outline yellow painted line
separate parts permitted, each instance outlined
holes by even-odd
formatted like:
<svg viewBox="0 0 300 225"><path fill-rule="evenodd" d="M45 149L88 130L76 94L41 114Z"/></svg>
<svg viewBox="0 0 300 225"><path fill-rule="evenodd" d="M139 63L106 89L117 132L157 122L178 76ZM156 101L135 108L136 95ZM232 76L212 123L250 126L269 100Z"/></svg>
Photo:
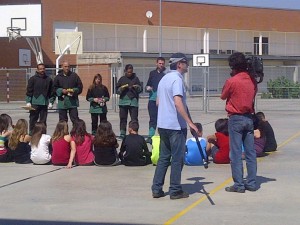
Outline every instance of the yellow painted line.
<svg viewBox="0 0 300 225"><path fill-rule="evenodd" d="M198 200L180 212L174 216L166 222L165 221L164 225L169 225L171 224L177 220L189 211L208 198L207 197L205 194L203 197L202 197ZM231 182L232 182L232 178L229 178L221 184L215 188L209 193L207 194L210 196L217 192L218 191L223 188L228 184Z"/></svg>
<svg viewBox="0 0 300 225"><path fill-rule="evenodd" d="M207 196L205 195L198 200L187 207L174 216L164 223L164 225L169 225L173 223L188 212L194 208L202 202L207 199ZM229 178L221 184L208 193L209 197L210 196L214 194L221 189L222 189L231 182L232 182L232 178ZM300 136L300 130L299 132L289 138L278 146L278 148L282 148L283 146L287 144L294 139ZM263 158L259 158L258 161L261 162Z"/></svg>
<svg viewBox="0 0 300 225"><path fill-rule="evenodd" d="M288 143L292 140L298 137L299 135L300 137L300 131L294 135L293 136L289 138L278 146L278 148L280 148L287 144Z"/></svg>

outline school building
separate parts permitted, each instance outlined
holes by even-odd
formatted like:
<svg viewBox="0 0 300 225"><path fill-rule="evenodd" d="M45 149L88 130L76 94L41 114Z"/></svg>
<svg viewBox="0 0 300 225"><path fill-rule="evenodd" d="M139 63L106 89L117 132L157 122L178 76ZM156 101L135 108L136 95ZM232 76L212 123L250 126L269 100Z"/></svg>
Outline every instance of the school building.
<svg viewBox="0 0 300 225"><path fill-rule="evenodd" d="M63 0L2 0L0 7L16 5L41 5L41 23L41 34L39 38L44 62L48 68L55 68L58 56L55 52L58 31L67 33L82 32L82 54L65 54L59 60L68 60L78 73L83 81L85 93L95 74L100 72L104 78L104 84L113 88L113 80L123 75L123 69L126 64L133 64L135 71L145 85L150 70L155 68L155 60L160 54L168 60L171 54L175 52L184 52L190 60L191 69L186 79L191 91L199 94L203 89L203 78L207 72L204 68L192 67L192 55L205 53L209 54L209 76L211 80L210 89L218 93L229 72L227 60L229 55L236 51L243 52L248 55L261 55L265 66L271 66L264 72L267 76L274 73L279 76L283 74L294 81L298 81L298 66L300 62L300 10L243 7L162 0ZM36 64L35 55L31 52L30 66L20 65L20 49L31 50L25 38L19 38L9 42L7 37L0 37L0 68L34 68ZM2 30L7 28L0 26Z"/></svg>

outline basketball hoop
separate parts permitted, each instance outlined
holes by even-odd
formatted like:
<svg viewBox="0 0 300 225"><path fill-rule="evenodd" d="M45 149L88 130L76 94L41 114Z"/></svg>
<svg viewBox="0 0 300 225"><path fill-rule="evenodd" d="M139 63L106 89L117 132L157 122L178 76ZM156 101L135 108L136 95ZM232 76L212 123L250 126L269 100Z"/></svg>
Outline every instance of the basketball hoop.
<svg viewBox="0 0 300 225"><path fill-rule="evenodd" d="M7 27L7 32L9 40L9 42L13 40L17 40L16 39L21 37L20 33L21 29L22 28L16 27Z"/></svg>

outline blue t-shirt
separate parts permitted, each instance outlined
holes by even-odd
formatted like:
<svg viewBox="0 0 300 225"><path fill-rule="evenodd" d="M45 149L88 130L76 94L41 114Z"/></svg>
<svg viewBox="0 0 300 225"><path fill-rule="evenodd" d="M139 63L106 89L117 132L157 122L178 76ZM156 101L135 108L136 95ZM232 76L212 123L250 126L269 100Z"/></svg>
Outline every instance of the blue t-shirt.
<svg viewBox="0 0 300 225"><path fill-rule="evenodd" d="M186 121L182 117L177 111L175 106L174 99L175 96L182 96L183 103L186 108L186 91L183 80L183 76L176 70L172 70L163 77L159 83L158 88L157 96L159 101L158 110L158 115L157 124L158 128L161 128L175 130L180 130L187 127Z"/></svg>
<svg viewBox="0 0 300 225"><path fill-rule="evenodd" d="M188 138L186 142L186 151L184 159L184 163L187 165L194 166L203 165L203 160L196 142L195 138ZM206 147L207 143L205 139L201 137L198 137L199 141L202 148L202 151L204 155L204 157L207 157L206 151Z"/></svg>

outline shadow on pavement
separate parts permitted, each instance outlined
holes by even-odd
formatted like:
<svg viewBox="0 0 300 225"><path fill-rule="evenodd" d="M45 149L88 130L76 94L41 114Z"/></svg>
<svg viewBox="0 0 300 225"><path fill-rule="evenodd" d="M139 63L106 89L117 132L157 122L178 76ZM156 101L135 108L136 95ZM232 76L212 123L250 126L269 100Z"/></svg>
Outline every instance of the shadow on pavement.
<svg viewBox="0 0 300 225"><path fill-rule="evenodd" d="M261 186L261 184L274 181L278 181L277 180L273 178L269 178L261 176L257 176L257 180L256 181L258 190Z"/></svg>

